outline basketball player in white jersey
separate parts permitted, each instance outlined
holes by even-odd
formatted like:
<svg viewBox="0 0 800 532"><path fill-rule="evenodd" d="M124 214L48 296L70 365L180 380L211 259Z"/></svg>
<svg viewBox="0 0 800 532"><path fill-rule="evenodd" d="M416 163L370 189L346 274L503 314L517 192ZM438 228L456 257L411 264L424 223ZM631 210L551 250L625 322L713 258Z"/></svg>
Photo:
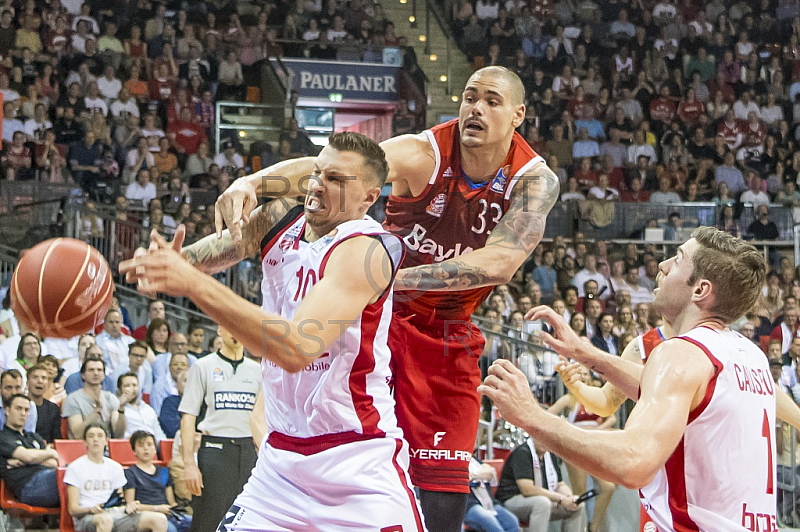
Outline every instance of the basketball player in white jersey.
<svg viewBox="0 0 800 532"><path fill-rule="evenodd" d="M690 530L714 532L753 530L775 530L775 448L772 436L775 419L774 389L766 357L754 344L726 327L756 302L765 276L764 260L753 246L713 228L703 227L686 243L680 246L676 256L660 264L661 277L653 305L673 327L676 336L656 346L642 372L640 398L623 431L602 434L583 430L542 411L533 399L524 375L507 361L497 361L479 390L494 400L504 418L528 431L557 454L601 478L639 489L647 512L661 532ZM533 315L549 318L550 314L541 309ZM560 325L556 322L555 338L558 342Z"/></svg>
<svg viewBox="0 0 800 532"><path fill-rule="evenodd" d="M387 340L392 307L392 280L402 257L402 244L365 213L378 198L389 168L380 146L363 136L350 132L333 134L315 162L304 204L285 210L289 203L275 202L256 212L242 230L247 248L261 247L263 308L251 304L203 272L197 266L213 271L222 266L218 259L212 267L201 261L210 240L183 249L183 256L156 235L156 245L120 266L120 271L146 291L189 297L212 319L233 333L252 353L262 356L262 379L267 432L254 473L220 525L218 531L289 531L306 530L425 531L407 473L408 447L396 422L390 388L390 356Z"/></svg>
<svg viewBox="0 0 800 532"><path fill-rule="evenodd" d="M628 344L620 356L610 355L583 341L577 335L571 334L565 321L558 339L548 336L548 346L561 355L561 359L555 367L565 385L590 412L605 417L614 414L627 398L637 402L639 395L639 385L644 364L656 347L665 340L674 336L672 326L665 321L662 325L638 336ZM775 388L776 408L776 417L800 430L800 409L789 394L780 388ZM583 384L579 372L584 365L603 375L607 382L600 388ZM540 309L530 309L524 319L531 319ZM558 316L551 316L548 321L558 321ZM579 361L569 363L569 358Z"/></svg>

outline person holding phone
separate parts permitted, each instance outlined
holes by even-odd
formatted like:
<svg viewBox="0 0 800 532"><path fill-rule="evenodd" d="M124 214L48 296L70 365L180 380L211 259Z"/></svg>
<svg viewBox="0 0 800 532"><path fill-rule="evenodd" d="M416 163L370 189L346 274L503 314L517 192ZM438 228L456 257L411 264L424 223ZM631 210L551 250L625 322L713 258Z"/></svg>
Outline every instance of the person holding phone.
<svg viewBox="0 0 800 532"><path fill-rule="evenodd" d="M593 430L611 430L616 424L616 418L614 414L605 417L589 412L576 396L571 391L562 395L547 411L558 416L567 413L566 418L574 425ZM615 491L616 485L611 482L592 476L594 491L597 496L591 521L589 525L589 532L596 532L601 530L609 505ZM569 462L565 462L570 481L570 486L577 492L586 494L587 474L585 470L576 467ZM582 366L579 369L580 380L587 386L595 386L591 373L586 367Z"/></svg>
<svg viewBox="0 0 800 532"><path fill-rule="evenodd" d="M504 465L495 497L502 503L504 507L519 518L521 522L528 522L525 532L547 532L550 521L561 521L561 532L580 532L585 529L586 516L584 503L578 503L578 498L563 480L561 474L561 460L550 453L545 445L528 438L528 440L514 449L509 456Z"/></svg>

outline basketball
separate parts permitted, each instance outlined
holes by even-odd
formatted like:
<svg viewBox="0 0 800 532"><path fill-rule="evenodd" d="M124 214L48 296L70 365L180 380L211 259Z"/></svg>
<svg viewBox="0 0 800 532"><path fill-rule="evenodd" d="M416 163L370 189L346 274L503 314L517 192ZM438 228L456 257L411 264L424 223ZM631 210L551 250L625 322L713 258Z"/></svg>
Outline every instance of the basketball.
<svg viewBox="0 0 800 532"><path fill-rule="evenodd" d="M18 264L12 277L10 289L10 303L16 317L21 324L44 337L69 338L92 331L104 318L111 304L114 285L109 267L105 259L96 249L84 242L69 238L55 238L38 244L25 252Z"/></svg>

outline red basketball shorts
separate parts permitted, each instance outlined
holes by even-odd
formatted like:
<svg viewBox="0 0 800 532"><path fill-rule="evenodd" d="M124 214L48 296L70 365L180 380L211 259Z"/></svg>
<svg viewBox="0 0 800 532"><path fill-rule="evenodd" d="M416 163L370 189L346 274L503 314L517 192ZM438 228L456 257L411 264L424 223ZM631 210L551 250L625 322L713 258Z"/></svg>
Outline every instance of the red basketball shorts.
<svg viewBox="0 0 800 532"><path fill-rule="evenodd" d="M435 320L430 323L420 323L420 319L402 317L396 313L393 317L389 337L389 345L392 355L397 420L410 447L410 477L415 486L429 491L469 493L468 465L475 445L480 412L480 397L476 390L481 376L478 363L485 341L479 330L468 320Z"/></svg>

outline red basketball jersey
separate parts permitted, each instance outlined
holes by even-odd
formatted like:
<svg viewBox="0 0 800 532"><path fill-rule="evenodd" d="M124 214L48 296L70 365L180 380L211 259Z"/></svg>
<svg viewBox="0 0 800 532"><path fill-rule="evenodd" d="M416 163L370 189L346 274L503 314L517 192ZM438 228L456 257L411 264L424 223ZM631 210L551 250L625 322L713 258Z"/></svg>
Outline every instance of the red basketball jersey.
<svg viewBox="0 0 800 532"><path fill-rule="evenodd" d="M484 176L466 176L462 174L458 120L454 119L424 132L435 153L435 168L424 191L415 198L388 197L384 228L403 238L407 252L401 268L405 268L439 262L465 254L484 246L489 235L509 207L511 192L520 177L534 165L545 160L536 154L518 133L514 133L511 146L501 168L487 181ZM412 312L441 319L461 319L469 317L491 291L491 286L454 292L430 291L420 295L406 293L405 299L399 291L395 301L406 299Z"/></svg>
<svg viewBox="0 0 800 532"><path fill-rule="evenodd" d="M659 326L639 336L636 340L639 344L640 355L641 355L643 364L646 363L650 355L655 348L666 340Z"/></svg>

